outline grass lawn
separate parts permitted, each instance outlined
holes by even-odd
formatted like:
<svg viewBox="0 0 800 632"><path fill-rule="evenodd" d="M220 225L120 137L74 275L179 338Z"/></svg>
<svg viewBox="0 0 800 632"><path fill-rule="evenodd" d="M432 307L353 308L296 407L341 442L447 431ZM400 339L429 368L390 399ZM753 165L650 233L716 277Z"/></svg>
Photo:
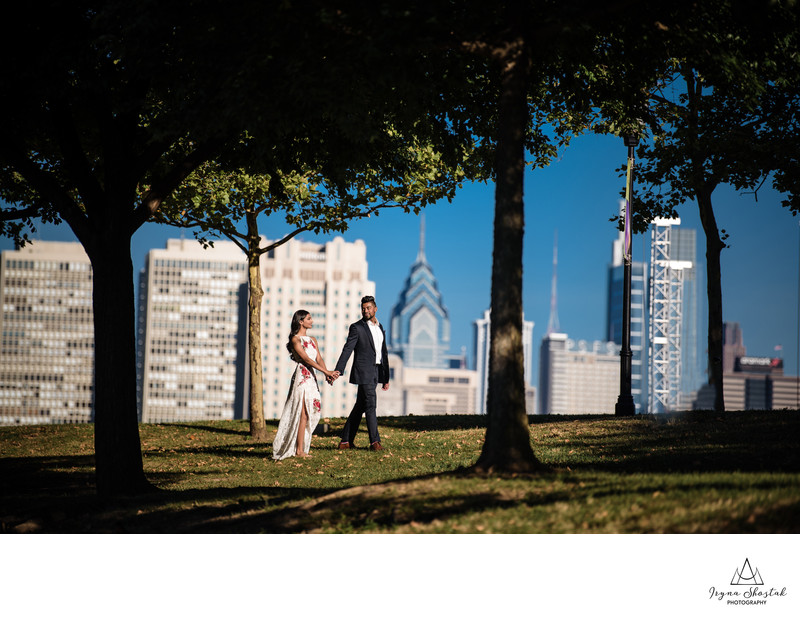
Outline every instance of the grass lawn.
<svg viewBox="0 0 800 632"><path fill-rule="evenodd" d="M336 451L343 419L330 419L331 431L312 440L312 459L271 460L271 445L253 444L245 421L175 423L140 426L145 472L161 492L135 498L105 501L96 498L93 477L93 429L91 425L0 427L0 532L91 533L214 533L218 532L325 533L797 533L800 529L800 425L796 411L695 413L673 418L531 417L532 445L547 471L533 476L471 475L467 469L478 459L485 435L484 418L474 416L380 418L384 452L369 452L365 432L359 433L357 450Z"/></svg>

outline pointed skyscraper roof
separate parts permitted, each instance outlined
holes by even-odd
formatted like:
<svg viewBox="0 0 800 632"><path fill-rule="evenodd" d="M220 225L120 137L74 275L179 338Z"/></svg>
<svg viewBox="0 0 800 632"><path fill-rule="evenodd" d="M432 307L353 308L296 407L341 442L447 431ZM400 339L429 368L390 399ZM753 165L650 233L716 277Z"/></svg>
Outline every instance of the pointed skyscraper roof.
<svg viewBox="0 0 800 632"><path fill-rule="evenodd" d="M406 367L445 368L446 360L450 342L450 326L448 313L438 289L436 279L425 254L425 226L424 215L420 215L420 231L419 252L411 268L397 302L392 309L388 345L391 351L402 357Z"/></svg>

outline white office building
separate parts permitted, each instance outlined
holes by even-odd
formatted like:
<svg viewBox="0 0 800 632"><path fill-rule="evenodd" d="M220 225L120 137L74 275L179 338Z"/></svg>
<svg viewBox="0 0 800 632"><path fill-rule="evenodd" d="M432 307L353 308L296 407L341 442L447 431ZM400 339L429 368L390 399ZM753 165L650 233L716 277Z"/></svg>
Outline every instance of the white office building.
<svg viewBox="0 0 800 632"><path fill-rule="evenodd" d="M247 349L247 268L245 254L232 242L217 241L214 248L204 249L197 241L169 240L165 249L151 251L141 275L140 289L138 361L140 413L142 422L244 418L249 417L249 371ZM332 369L346 340L349 324L360 318L360 298L375 293L375 284L367 279L366 245L360 240L351 244L338 237L322 245L294 239L263 255L261 262L263 292L261 333L264 416L268 419L280 417L294 365L286 348L293 313L300 308L311 312L315 324L309 334L316 338L327 366ZM355 386L348 384L347 375L330 388L319 375L323 416L347 415L355 400Z"/></svg>
<svg viewBox="0 0 800 632"><path fill-rule="evenodd" d="M246 260L242 251L231 242L217 241L214 248L205 249L194 240L170 239L164 249L151 249L146 258L145 267L140 274L137 352L137 390L141 422L159 422L228 419L243 416L242 388L243 375L238 352L242 342L243 320L242 300L246 301Z"/></svg>
<svg viewBox="0 0 800 632"><path fill-rule="evenodd" d="M619 353L621 346L611 342L588 342L569 339L565 333L550 333L542 341L540 352L540 414L613 414L619 393L620 367Z"/></svg>
<svg viewBox="0 0 800 632"><path fill-rule="evenodd" d="M375 283L368 280L368 268L365 243L360 239L350 243L338 236L323 244L292 240L263 256L261 263L264 294L262 327L264 406L266 418L279 418L286 399L290 378L295 365L290 359L286 347L293 313L300 308L311 312L315 324L309 334L316 338L327 367L333 369L346 340L350 324L360 319L361 296L374 295L378 308L377 317L388 333L389 297L375 295ZM353 360L351 355L346 374L330 386L318 375L322 404L322 418L347 416L355 401L357 387L349 384L349 370Z"/></svg>
<svg viewBox="0 0 800 632"><path fill-rule="evenodd" d="M35 241L22 249L0 252L0 302L2 309L0 324L0 424L41 424L84 423L92 420L94 343L92 296L92 272L88 257L80 243Z"/></svg>

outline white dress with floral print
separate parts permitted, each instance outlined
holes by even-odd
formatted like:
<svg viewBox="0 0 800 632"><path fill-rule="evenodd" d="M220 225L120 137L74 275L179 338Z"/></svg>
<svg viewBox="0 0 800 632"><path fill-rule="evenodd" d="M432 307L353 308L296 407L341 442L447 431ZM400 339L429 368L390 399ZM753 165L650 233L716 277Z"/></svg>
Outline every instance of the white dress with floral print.
<svg viewBox="0 0 800 632"><path fill-rule="evenodd" d="M276 436L273 445L273 459L279 460L295 456L297 445L297 438L300 422L301 413L305 404L308 420L305 431L304 444L304 452L309 453L312 434L320 419L321 402L319 388L314 370L298 362L292 377L288 395L280 420ZM300 336L306 354L314 361L317 357L317 351L313 338L306 336Z"/></svg>

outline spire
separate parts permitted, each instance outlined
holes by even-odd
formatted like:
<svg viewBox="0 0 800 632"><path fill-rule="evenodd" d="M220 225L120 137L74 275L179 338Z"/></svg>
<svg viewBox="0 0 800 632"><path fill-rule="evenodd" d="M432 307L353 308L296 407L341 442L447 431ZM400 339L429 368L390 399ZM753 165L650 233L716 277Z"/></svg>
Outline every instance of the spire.
<svg viewBox="0 0 800 632"><path fill-rule="evenodd" d="M559 333L560 328L557 311L557 232L556 228L554 240L553 263L551 290L550 313L546 335L553 333Z"/></svg>
<svg viewBox="0 0 800 632"><path fill-rule="evenodd" d="M420 240L419 251L417 259L417 262L422 263L426 263L425 250L425 218L424 213L420 215Z"/></svg>

